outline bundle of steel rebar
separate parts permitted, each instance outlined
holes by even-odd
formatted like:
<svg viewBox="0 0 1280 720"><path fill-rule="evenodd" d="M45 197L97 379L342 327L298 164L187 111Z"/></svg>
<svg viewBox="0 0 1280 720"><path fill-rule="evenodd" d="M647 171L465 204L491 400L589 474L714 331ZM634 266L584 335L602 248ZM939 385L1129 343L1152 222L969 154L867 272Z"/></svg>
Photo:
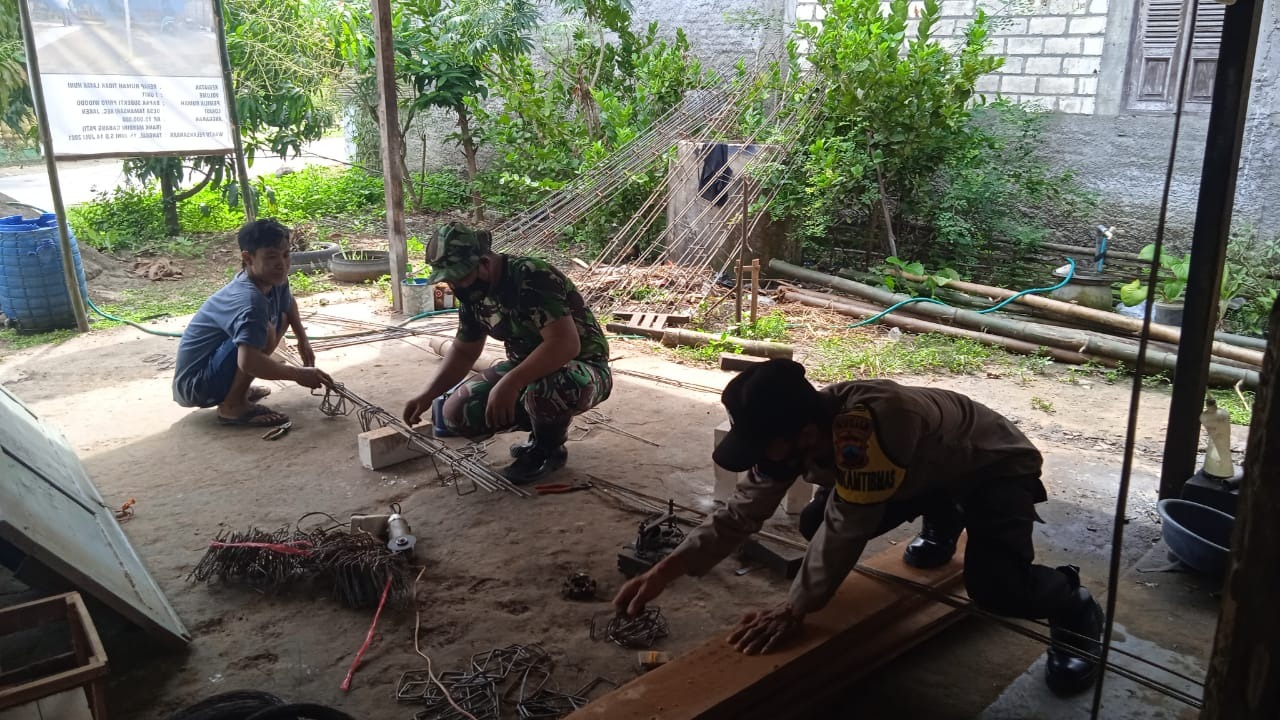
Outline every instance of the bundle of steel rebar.
<svg viewBox="0 0 1280 720"><path fill-rule="evenodd" d="M438 319L420 321L411 327L406 324L394 325L318 313L310 313L304 320L321 325L337 328L340 332L310 337L310 344L313 350L318 352L362 344L395 339L407 339L415 336L452 334L456 328L456 316L442 316Z"/></svg>
<svg viewBox="0 0 1280 720"><path fill-rule="evenodd" d="M300 586L327 587L332 597L348 607L365 608L377 605L387 581L391 581L390 600L399 603L410 597L409 569L406 557L387 548L383 542L366 534L352 534L337 526L307 530L287 526L273 532L254 528L243 532L224 530L217 535L188 577L188 581L243 583L261 592L277 592Z"/></svg>
<svg viewBox="0 0 1280 720"><path fill-rule="evenodd" d="M446 480L464 478L472 482L475 487L491 492L501 490L523 497L533 497L530 491L512 483L483 462L483 446L473 444L463 448L453 448L435 437L416 431L397 416L366 400L340 382L326 388L320 407L322 413L332 416L343 415L356 412L364 431L380 427L390 427L405 436L408 446L418 450L438 463L443 462L450 468L451 474Z"/></svg>

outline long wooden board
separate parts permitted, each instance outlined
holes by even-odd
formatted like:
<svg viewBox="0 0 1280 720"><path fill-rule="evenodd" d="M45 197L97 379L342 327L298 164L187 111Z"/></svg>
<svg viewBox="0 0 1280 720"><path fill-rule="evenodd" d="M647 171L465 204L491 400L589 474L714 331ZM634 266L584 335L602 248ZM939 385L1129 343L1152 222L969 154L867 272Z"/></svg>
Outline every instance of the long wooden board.
<svg viewBox="0 0 1280 720"><path fill-rule="evenodd" d="M796 641L777 652L762 656L746 656L726 644L727 629L679 658L636 679L569 716L569 720L705 720L804 717L806 709L823 702L851 682L959 619L961 611L927 599L915 592L855 573L849 577L825 609L806 618L804 632ZM950 592L958 592L963 584L960 560L934 570L920 570L904 565L899 548L892 548L867 560L866 565ZM963 540L956 556L963 557Z"/></svg>

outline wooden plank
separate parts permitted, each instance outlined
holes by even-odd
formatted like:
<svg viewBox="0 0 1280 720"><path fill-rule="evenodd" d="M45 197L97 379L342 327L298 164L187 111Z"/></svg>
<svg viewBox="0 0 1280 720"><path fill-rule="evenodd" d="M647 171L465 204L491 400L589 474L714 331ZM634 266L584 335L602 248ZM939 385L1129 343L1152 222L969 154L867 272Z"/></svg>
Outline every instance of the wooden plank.
<svg viewBox="0 0 1280 720"><path fill-rule="evenodd" d="M74 667L30 680L18 685L0 686L0 709L18 706L85 685L105 676L107 672L107 658L80 594L72 592L4 609L0 614L11 620L29 618L37 625L47 622L48 610L53 609L66 619L71 627L72 642L77 663Z"/></svg>
<svg viewBox="0 0 1280 720"><path fill-rule="evenodd" d="M720 353L719 358L719 366L721 370L730 371L741 371L759 363L766 362L769 358L744 354L734 353Z"/></svg>
<svg viewBox="0 0 1280 720"><path fill-rule="evenodd" d="M371 0L375 46L375 69L378 92L378 117L380 121L380 143L385 202L387 235L391 274L392 308L399 313L403 307L402 288L407 260L407 230L404 215L403 182L401 161L402 139L399 130L392 13L390 0Z"/></svg>
<svg viewBox="0 0 1280 720"><path fill-rule="evenodd" d="M658 718L665 720L739 720L746 718L802 717L806 707L823 699L824 691L838 689L961 617L959 610L931 601L910 590L853 573L824 609L807 617L803 633L793 643L770 655L744 656L726 643L727 629L700 646L603 697L569 716L571 720L636 720ZM959 559L933 571L912 568L901 562L901 549L891 548L867 560L865 565L949 592L957 591L963 583L962 565ZM962 540L956 557L964 557Z"/></svg>
<svg viewBox="0 0 1280 720"><path fill-rule="evenodd" d="M0 478L0 539L79 589L90 594L127 619L172 646L184 646L190 639L183 625L137 555L66 439L54 428L47 425L6 390L0 395Z"/></svg>

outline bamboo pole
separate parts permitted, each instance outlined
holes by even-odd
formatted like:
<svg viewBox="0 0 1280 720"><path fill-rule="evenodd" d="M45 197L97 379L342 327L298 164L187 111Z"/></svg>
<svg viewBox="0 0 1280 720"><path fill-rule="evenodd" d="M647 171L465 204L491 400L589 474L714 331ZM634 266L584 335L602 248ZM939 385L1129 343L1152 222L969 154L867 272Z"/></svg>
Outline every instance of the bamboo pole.
<svg viewBox="0 0 1280 720"><path fill-rule="evenodd" d="M792 346L784 344L718 335L682 329L668 328L663 332L662 345L670 347L682 346L703 347L718 341L741 348L743 353L762 357L791 359L794 355Z"/></svg>
<svg viewBox="0 0 1280 720"><path fill-rule="evenodd" d="M1063 316L1086 321L1132 334L1140 334L1143 326L1142 320L1033 294L1019 296L1015 302ZM1235 346L1214 340L1211 354L1245 363L1261 368L1263 352ZM943 287L1002 300L1018 294L1007 289L955 280L948 280ZM1152 322L1148 335L1153 339L1176 344L1180 341L1181 332L1179 328ZM901 277L912 282L925 282L926 278L902 272Z"/></svg>
<svg viewBox="0 0 1280 720"><path fill-rule="evenodd" d="M1082 332L1048 327L1039 324L932 304L919 303L909 306L911 313L947 320L963 327L999 334L1049 346L1118 359L1133 367L1139 367L1138 349L1128 342L1115 338L1108 339L1090 336ZM771 270L781 275L834 288L883 305L887 307L909 299L906 295L894 294L881 289L810 270L775 259L768 264ZM1230 385L1240 382L1251 389L1258 386L1259 376L1256 371L1226 366L1212 362L1210 371L1211 383ZM1142 359L1142 366L1150 370L1169 371L1176 367L1177 354L1148 351Z"/></svg>
<svg viewBox="0 0 1280 720"><path fill-rule="evenodd" d="M1059 362L1080 365L1092 363L1114 368L1119 362L1110 358L1085 354L1059 348L1047 347L1013 338L944 325L917 318L898 315L888 315L877 321L886 325L919 334L931 333L972 340L988 345L1002 348L1011 352L1027 355L1047 355ZM865 318L876 314L883 309L854 301L824 295L794 288L785 288L779 292L782 298L795 301L807 306L828 309L857 318Z"/></svg>

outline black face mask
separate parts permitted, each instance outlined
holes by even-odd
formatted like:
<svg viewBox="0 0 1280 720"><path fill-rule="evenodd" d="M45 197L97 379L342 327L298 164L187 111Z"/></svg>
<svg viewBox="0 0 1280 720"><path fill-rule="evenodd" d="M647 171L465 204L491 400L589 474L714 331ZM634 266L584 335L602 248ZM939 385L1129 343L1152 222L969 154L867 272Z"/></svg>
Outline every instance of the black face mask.
<svg viewBox="0 0 1280 720"><path fill-rule="evenodd" d="M476 304L481 302L488 296L490 288L489 282L484 280L476 279L470 284L464 287L455 288L455 294L459 301L468 304Z"/></svg>

